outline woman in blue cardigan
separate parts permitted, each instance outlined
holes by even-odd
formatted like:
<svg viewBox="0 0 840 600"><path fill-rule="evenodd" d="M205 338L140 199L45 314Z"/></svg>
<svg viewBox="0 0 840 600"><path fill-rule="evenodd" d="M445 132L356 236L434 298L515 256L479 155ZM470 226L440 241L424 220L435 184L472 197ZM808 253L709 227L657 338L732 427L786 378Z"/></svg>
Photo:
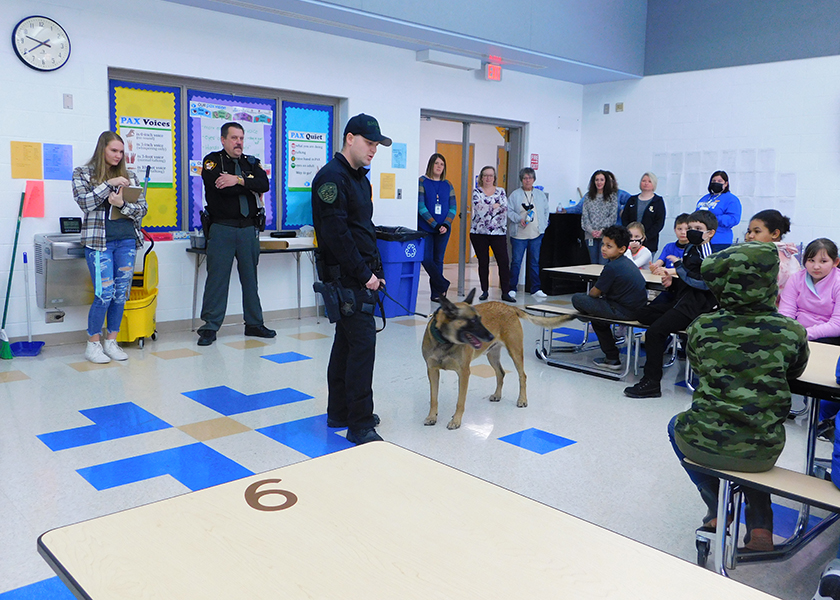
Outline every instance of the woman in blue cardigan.
<svg viewBox="0 0 840 600"><path fill-rule="evenodd" d="M733 228L740 224L742 207L739 198L729 191L729 178L726 172L720 170L713 173L708 186L709 193L701 198L696 206L696 210L709 210L717 217L718 223L717 231L710 244L713 252L729 247L733 242Z"/></svg>
<svg viewBox="0 0 840 600"><path fill-rule="evenodd" d="M451 225L457 211L457 203L454 188L446 178L446 160L440 153L435 153L429 159L425 176L419 177L418 202L418 229L428 234L425 239L424 256L422 264L430 278L431 300L438 301L440 296L446 294L450 283L443 275L444 256L450 235Z"/></svg>

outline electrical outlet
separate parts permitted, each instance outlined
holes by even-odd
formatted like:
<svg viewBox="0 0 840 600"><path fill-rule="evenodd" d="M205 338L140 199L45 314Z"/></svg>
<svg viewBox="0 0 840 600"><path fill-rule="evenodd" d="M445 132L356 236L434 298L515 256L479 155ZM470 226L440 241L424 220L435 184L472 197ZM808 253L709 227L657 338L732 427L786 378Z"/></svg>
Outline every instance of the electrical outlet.
<svg viewBox="0 0 840 600"><path fill-rule="evenodd" d="M65 109L72 110L73 108L73 95L71 94L63 94L63 108Z"/></svg>
<svg viewBox="0 0 840 600"><path fill-rule="evenodd" d="M54 310L49 310L45 312L45 321L47 324L54 323L60 323L64 322L65 312L56 309Z"/></svg>
<svg viewBox="0 0 840 600"><path fill-rule="evenodd" d="M617 102L615 106L615 112L623 112L624 110L624 103L622 102Z"/></svg>
<svg viewBox="0 0 840 600"><path fill-rule="evenodd" d="M400 188L397 189L396 198L398 199L402 199L402 189Z"/></svg>
<svg viewBox="0 0 840 600"><path fill-rule="evenodd" d="M603 105L603 114L605 114L605 115L610 113L610 104L608 103Z"/></svg>

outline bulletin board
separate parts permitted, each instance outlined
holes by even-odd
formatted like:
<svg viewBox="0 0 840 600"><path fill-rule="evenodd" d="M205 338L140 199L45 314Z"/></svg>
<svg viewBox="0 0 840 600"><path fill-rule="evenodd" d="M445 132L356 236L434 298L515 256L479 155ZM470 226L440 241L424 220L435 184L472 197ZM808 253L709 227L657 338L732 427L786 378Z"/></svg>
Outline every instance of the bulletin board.
<svg viewBox="0 0 840 600"><path fill-rule="evenodd" d="M319 169L325 165L332 157L333 150L332 137L334 114L334 107L327 105L305 104L283 101L282 108L283 177L282 198L282 229L297 229L305 225L312 225L311 190L312 180Z"/></svg>
<svg viewBox="0 0 840 600"><path fill-rule="evenodd" d="M151 168L146 198L149 208L142 225L151 231L168 231L182 229L180 200L177 182L181 172L180 155L180 127L179 114L181 99L181 90L177 87L150 85L112 79L109 82L109 99L110 121L113 128L124 140L126 165L129 170L134 171L140 181L144 181L147 165Z"/></svg>
<svg viewBox="0 0 840 600"><path fill-rule="evenodd" d="M200 212L204 204L204 190L201 175L203 157L212 152L221 150L221 126L228 122L236 122L242 126L245 132L244 153L258 158L269 179L271 189L263 195L266 214L266 229L275 229L277 224L276 187L273 169L275 162L276 114L277 100L236 96L186 89L188 121L187 131L189 166L189 229L200 228Z"/></svg>

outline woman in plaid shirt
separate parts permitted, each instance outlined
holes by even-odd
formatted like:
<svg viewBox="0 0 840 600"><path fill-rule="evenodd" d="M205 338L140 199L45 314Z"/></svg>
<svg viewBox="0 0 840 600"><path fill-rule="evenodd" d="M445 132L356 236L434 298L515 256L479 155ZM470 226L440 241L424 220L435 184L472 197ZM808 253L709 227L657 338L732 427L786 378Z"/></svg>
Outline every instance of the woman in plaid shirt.
<svg viewBox="0 0 840 600"><path fill-rule="evenodd" d="M89 337L85 354L86 359L95 363L106 363L112 360L125 360L129 357L115 342L122 319L125 302L129 296L137 248L144 244L140 229L141 221L148 209L143 191L134 203L123 200L122 188L128 186L139 187L139 181L136 175L126 169L123 142L120 136L110 131L100 134L93 156L85 166L75 168L72 178L73 194L84 214L81 238L94 287L95 297L89 313L87 330ZM107 316L107 334L103 345L99 338Z"/></svg>

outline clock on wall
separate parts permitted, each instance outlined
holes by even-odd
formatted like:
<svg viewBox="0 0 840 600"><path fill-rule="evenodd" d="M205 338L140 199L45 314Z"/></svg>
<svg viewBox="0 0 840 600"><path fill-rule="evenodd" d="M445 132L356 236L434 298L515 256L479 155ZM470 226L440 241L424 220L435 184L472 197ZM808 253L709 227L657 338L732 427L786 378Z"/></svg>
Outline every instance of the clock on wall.
<svg viewBox="0 0 840 600"><path fill-rule="evenodd" d="M55 20L42 16L30 16L21 20L15 27L12 34L12 45L16 54L21 61L29 67L39 71L53 71L62 67L69 58L71 49L69 37L64 29Z"/></svg>

